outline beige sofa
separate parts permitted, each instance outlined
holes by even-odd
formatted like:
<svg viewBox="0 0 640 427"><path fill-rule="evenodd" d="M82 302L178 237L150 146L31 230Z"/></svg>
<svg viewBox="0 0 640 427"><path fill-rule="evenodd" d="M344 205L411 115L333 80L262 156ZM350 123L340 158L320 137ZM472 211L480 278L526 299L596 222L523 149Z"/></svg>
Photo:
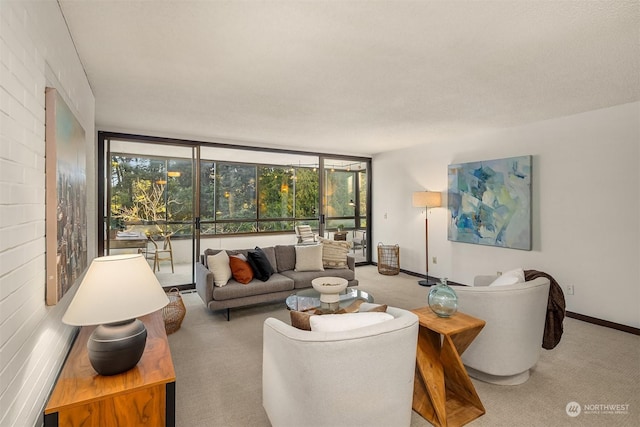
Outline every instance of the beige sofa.
<svg viewBox="0 0 640 427"><path fill-rule="evenodd" d="M347 268L337 269L326 269L322 271L295 271L296 259L295 245L276 245L275 247L261 247L275 272L265 283L255 278L248 284L241 284L232 279L223 287L214 286L213 274L207 267L207 256L216 254L222 250L206 249L196 265L196 290L207 307L213 311L226 309L228 321L230 318L230 309L266 302L282 300L299 289L312 287L311 281L317 277L328 276L340 277L348 280L348 286L358 286L358 281L355 277L355 258L351 255L347 255ZM251 249L244 249L240 250L226 250L229 255L241 253L246 256Z"/></svg>

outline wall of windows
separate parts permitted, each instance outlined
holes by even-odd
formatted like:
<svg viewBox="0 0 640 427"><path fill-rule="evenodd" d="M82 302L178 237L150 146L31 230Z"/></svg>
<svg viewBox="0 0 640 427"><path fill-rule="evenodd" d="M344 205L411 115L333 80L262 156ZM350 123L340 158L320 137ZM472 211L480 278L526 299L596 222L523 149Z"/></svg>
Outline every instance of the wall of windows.
<svg viewBox="0 0 640 427"><path fill-rule="evenodd" d="M99 184L101 221L104 233L99 240L99 250L104 254L129 250L128 232L137 232L147 236L170 236L174 250L173 256L178 260L196 259L201 247L246 247L247 240L259 245L295 243L294 229L297 224L309 224L315 232L327 238L333 238L336 231L352 231L345 240L355 237L355 231L365 230L368 222L369 159L329 156L279 150L271 150L103 132L99 132L99 144L104 155L99 170L104 178ZM359 262L369 261L370 253L358 252Z"/></svg>
<svg viewBox="0 0 640 427"><path fill-rule="evenodd" d="M201 160L200 165L200 234L204 236L231 234L293 231L296 223L301 222L318 225L318 168L296 167L292 166L247 164Z"/></svg>

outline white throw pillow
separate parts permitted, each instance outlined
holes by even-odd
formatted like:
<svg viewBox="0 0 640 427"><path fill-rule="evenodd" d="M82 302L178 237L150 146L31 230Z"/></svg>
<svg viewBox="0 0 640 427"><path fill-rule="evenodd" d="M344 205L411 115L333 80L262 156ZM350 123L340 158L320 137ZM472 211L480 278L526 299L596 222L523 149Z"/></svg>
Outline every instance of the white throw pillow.
<svg viewBox="0 0 640 427"><path fill-rule="evenodd" d="M228 254L223 250L218 253L214 255L207 257L207 261L209 269L213 274L214 278L214 285L220 287L225 286L228 282L228 281L232 276L232 272L230 267Z"/></svg>
<svg viewBox="0 0 640 427"><path fill-rule="evenodd" d="M296 258L295 267L295 271L324 271L322 259L322 245L309 245L295 246Z"/></svg>
<svg viewBox="0 0 640 427"><path fill-rule="evenodd" d="M489 286L499 286L512 285L517 283L521 283L525 282L524 271L521 267L517 269L509 270L496 278Z"/></svg>
<svg viewBox="0 0 640 427"><path fill-rule="evenodd" d="M365 312L361 313L333 314L314 316L309 317L311 331L334 332L346 331L372 325L394 319L391 314L383 312Z"/></svg>

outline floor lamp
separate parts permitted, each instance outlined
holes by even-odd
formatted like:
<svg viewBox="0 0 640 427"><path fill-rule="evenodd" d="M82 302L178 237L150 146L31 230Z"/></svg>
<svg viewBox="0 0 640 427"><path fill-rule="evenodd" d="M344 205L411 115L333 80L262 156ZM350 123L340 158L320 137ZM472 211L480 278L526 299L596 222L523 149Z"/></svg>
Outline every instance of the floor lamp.
<svg viewBox="0 0 640 427"><path fill-rule="evenodd" d="M425 209L425 239L426 273L426 279L418 282L420 286L430 286L436 283L435 281L430 281L428 277L429 256L428 253L428 210L433 207L441 207L441 193L439 192L425 191L413 192L412 203L414 207L420 207Z"/></svg>

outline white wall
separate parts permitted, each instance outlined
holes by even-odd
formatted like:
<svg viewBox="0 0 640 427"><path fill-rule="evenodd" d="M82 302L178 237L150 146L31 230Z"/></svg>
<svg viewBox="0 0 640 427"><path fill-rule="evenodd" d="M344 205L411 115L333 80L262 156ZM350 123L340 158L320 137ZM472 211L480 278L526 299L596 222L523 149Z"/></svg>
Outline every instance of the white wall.
<svg viewBox="0 0 640 427"><path fill-rule="evenodd" d="M89 258L95 257L96 213L94 98L56 1L13 1L1 0L0 6L0 426L42 425L42 411L73 337L75 329L62 324L60 320L73 295L75 288L55 306L47 307L45 302L45 87L56 87L85 130L87 143L88 218L89 230Z"/></svg>
<svg viewBox="0 0 640 427"><path fill-rule="evenodd" d="M448 209L432 208L429 213L429 257L437 256L438 264L429 264L429 274L467 284L478 274L491 274L520 266L548 272L564 287L568 311L640 328L640 174L640 103L632 103L518 127L432 142L416 148L395 151L373 156L373 243L400 244L401 269L421 273L425 272L424 215L421 209L411 207L411 192L425 189L447 192L447 164L533 154L533 251L523 251L447 241ZM575 295L566 294L566 285L575 286Z"/></svg>

